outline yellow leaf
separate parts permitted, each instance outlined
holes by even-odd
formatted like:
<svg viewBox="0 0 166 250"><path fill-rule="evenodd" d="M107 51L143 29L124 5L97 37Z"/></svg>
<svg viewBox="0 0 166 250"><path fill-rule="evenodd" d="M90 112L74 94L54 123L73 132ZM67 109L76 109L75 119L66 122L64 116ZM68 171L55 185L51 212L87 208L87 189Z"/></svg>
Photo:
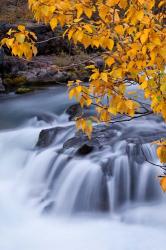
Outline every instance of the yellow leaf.
<svg viewBox="0 0 166 250"><path fill-rule="evenodd" d="M10 38L12 39L7 39L6 42L6 44L8 48L12 47L14 42L14 38Z"/></svg>
<svg viewBox="0 0 166 250"><path fill-rule="evenodd" d="M88 8L84 7L84 12L88 18L91 18L93 12L92 8Z"/></svg>
<svg viewBox="0 0 166 250"><path fill-rule="evenodd" d="M98 48L100 45L100 44L99 40L92 40L92 44Z"/></svg>
<svg viewBox="0 0 166 250"><path fill-rule="evenodd" d="M106 59L106 63L109 67L110 66L115 62L115 59L111 57L110 57Z"/></svg>
<svg viewBox="0 0 166 250"><path fill-rule="evenodd" d="M99 78L99 72L98 71L94 73L93 73L90 78L91 80L95 80Z"/></svg>
<svg viewBox="0 0 166 250"><path fill-rule="evenodd" d="M82 86L77 86L75 89L76 92L79 93L82 91Z"/></svg>
<svg viewBox="0 0 166 250"><path fill-rule="evenodd" d="M32 39L37 40L37 37L35 33L34 32L30 32L30 35L34 38Z"/></svg>
<svg viewBox="0 0 166 250"><path fill-rule="evenodd" d="M119 0L121 1L117 1L119 2L119 6L123 9L125 9L127 6L128 5L128 1L126 0Z"/></svg>
<svg viewBox="0 0 166 250"><path fill-rule="evenodd" d="M146 31L145 29L143 33L140 37L141 43L144 44L148 39L149 34L149 30L147 28Z"/></svg>
<svg viewBox="0 0 166 250"><path fill-rule="evenodd" d="M56 18L52 18L50 22L51 29L54 30L57 26L58 23Z"/></svg>
<svg viewBox="0 0 166 250"><path fill-rule="evenodd" d="M38 52L36 47L33 45L32 46L32 50L35 57L37 53Z"/></svg>
<svg viewBox="0 0 166 250"><path fill-rule="evenodd" d="M75 31L75 29L71 29L70 31L69 29L68 35L68 39L71 40L72 36Z"/></svg>
<svg viewBox="0 0 166 250"><path fill-rule="evenodd" d="M76 37L77 41L81 42L83 38L83 36L84 34L82 30L80 30L76 32Z"/></svg>
<svg viewBox="0 0 166 250"><path fill-rule="evenodd" d="M92 99L90 98L89 97L86 101L86 105L89 106L92 104Z"/></svg>
<svg viewBox="0 0 166 250"><path fill-rule="evenodd" d="M84 28L90 33L94 32L93 31L91 26L87 24L83 26L85 27Z"/></svg>
<svg viewBox="0 0 166 250"><path fill-rule="evenodd" d="M8 36L9 34L9 36L14 32L11 28L7 33Z"/></svg>
<svg viewBox="0 0 166 250"><path fill-rule="evenodd" d="M126 104L126 105L129 109L133 109L134 107L134 102L131 100L127 100L125 104Z"/></svg>
<svg viewBox="0 0 166 250"><path fill-rule="evenodd" d="M158 7L160 8L161 7L165 4L165 0L162 0L164 1L159 2Z"/></svg>
<svg viewBox="0 0 166 250"><path fill-rule="evenodd" d="M144 15L144 10L143 9L139 11L136 13L136 15L138 20L141 21L143 19Z"/></svg>
<svg viewBox="0 0 166 250"><path fill-rule="evenodd" d="M115 32L116 30L117 34L122 35L124 34L124 29L122 25L117 25L115 28Z"/></svg>
<svg viewBox="0 0 166 250"><path fill-rule="evenodd" d="M83 13L83 8L82 4L78 4L76 5L77 13L77 18L79 19Z"/></svg>
<svg viewBox="0 0 166 250"><path fill-rule="evenodd" d="M109 112L114 115L117 115L117 109L114 107L109 107L108 109L108 113Z"/></svg>
<svg viewBox="0 0 166 250"><path fill-rule="evenodd" d="M25 39L25 35L20 33L16 33L18 34L15 34L16 40L20 43L24 43Z"/></svg>
<svg viewBox="0 0 166 250"><path fill-rule="evenodd" d="M112 50L114 46L114 41L111 39L109 39L107 43L107 46L109 50Z"/></svg>
<svg viewBox="0 0 166 250"><path fill-rule="evenodd" d="M24 32L25 30L25 26L21 25L19 25L18 28L19 31Z"/></svg>
<svg viewBox="0 0 166 250"><path fill-rule="evenodd" d="M161 178L160 183L161 187L164 192L166 192L166 176L165 176Z"/></svg>
<svg viewBox="0 0 166 250"><path fill-rule="evenodd" d="M69 99L72 99L75 94L75 89L73 87L69 92Z"/></svg>
<svg viewBox="0 0 166 250"><path fill-rule="evenodd" d="M101 73L101 75L100 76L103 81L108 82L108 74L106 73Z"/></svg>
<svg viewBox="0 0 166 250"><path fill-rule="evenodd" d="M157 155L161 163L166 163L166 146L165 145L163 146L159 146L157 149Z"/></svg>

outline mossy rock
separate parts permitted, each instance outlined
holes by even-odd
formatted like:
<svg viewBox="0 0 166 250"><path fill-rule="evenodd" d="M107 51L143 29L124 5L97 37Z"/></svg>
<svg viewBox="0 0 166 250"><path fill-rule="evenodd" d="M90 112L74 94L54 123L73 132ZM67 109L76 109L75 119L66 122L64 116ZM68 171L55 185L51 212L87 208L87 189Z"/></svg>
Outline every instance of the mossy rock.
<svg viewBox="0 0 166 250"><path fill-rule="evenodd" d="M28 88L24 87L25 88L21 87L19 88L14 92L17 94L25 94L33 91L33 89L32 88Z"/></svg>
<svg viewBox="0 0 166 250"><path fill-rule="evenodd" d="M13 76L5 78L5 83L9 86L22 85L26 83L27 81L26 77L22 76L12 77Z"/></svg>

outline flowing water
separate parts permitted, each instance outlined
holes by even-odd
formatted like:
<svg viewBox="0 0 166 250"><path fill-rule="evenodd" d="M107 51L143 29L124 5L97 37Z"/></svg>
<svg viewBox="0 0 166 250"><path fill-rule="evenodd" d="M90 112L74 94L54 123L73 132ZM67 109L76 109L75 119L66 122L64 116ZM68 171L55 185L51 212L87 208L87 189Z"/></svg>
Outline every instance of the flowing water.
<svg viewBox="0 0 166 250"><path fill-rule="evenodd" d="M161 173L159 168L147 163L141 154L140 147L132 141L138 138L143 141L143 136L150 132L152 137L164 133L165 125L160 120L153 117L145 118L129 123L123 123L112 128L112 136L110 144L85 156L73 156L73 149L59 153L65 141L74 136L75 132L74 122L68 122L68 117L64 111L70 104L67 98L65 88L56 88L18 97L14 95L1 98L0 109L0 250L138 250L165 250L166 220L165 212L166 210L165 197L160 188L157 176ZM36 147L41 130L56 127L61 130L56 136L53 144L45 148ZM155 153L155 148L148 143L144 142L142 147L148 159L154 163L158 163Z"/></svg>

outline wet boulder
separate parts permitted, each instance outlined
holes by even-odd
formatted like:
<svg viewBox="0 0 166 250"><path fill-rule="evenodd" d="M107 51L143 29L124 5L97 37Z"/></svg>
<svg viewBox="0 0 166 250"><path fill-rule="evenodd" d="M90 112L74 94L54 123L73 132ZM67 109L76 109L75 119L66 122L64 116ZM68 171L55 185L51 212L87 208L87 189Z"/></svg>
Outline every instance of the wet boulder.
<svg viewBox="0 0 166 250"><path fill-rule="evenodd" d="M53 128L45 129L40 132L38 141L36 145L36 146L40 148L44 148L50 146L54 141L57 135L63 131L64 131L64 128L60 127L55 127L57 128Z"/></svg>

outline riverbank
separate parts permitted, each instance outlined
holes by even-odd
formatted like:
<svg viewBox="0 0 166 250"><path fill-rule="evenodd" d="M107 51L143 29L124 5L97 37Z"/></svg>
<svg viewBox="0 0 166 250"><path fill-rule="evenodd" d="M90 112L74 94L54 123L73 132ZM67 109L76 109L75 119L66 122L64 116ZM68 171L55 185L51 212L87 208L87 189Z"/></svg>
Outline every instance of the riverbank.
<svg viewBox="0 0 166 250"><path fill-rule="evenodd" d="M26 27L37 34L38 41L43 41L38 44L38 52L37 56L28 61L23 58L12 57L9 52L7 48L4 49L4 56L1 55L1 68L0 83L4 85L7 92L13 91L13 90L20 94L31 90L31 86L36 87L40 85L48 85L67 84L68 81L73 80L79 79L83 81L88 81L89 77L89 73L85 66L93 62L91 58L97 57L93 51L88 52L80 47L75 47L71 44L62 38L63 31L59 29L54 32L51 31L50 27L40 24L29 22ZM2 39L6 33L10 28L16 28L17 24L7 24L3 23L5 24L0 24L0 39ZM1 88L1 92L3 92L4 88Z"/></svg>

